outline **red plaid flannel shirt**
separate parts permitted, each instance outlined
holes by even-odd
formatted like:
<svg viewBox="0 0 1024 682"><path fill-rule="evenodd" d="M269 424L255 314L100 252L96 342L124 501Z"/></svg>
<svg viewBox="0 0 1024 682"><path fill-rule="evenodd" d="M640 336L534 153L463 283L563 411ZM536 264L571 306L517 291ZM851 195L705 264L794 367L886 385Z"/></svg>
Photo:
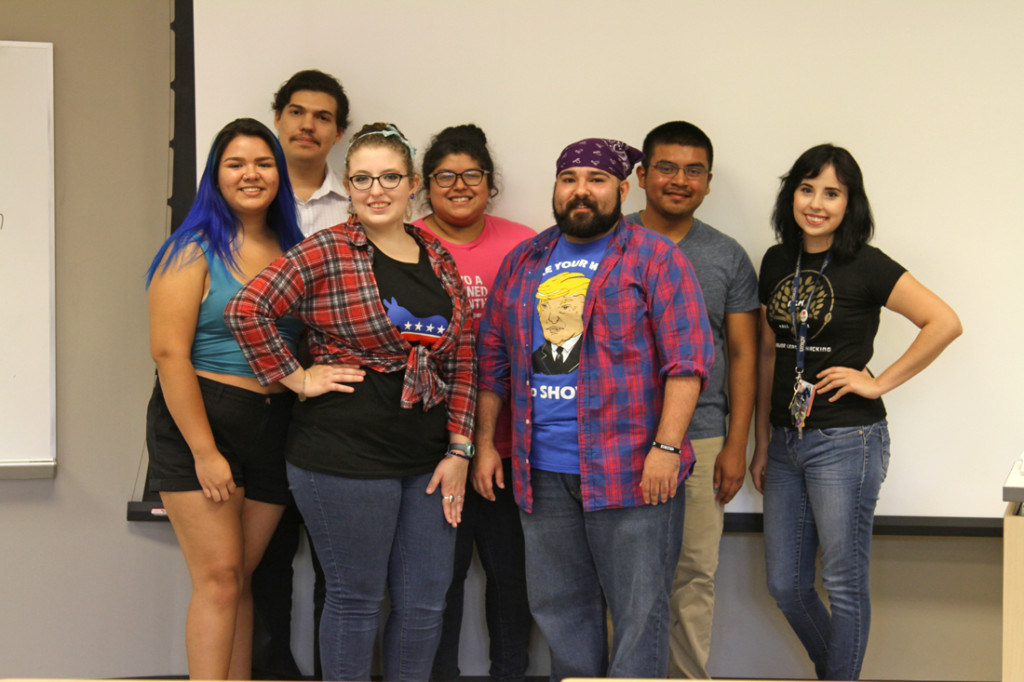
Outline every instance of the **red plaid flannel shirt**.
<svg viewBox="0 0 1024 682"><path fill-rule="evenodd" d="M453 303L452 320L442 338L432 347L408 344L390 320L381 302L372 268L372 247L359 223L354 220L316 233L273 262L231 299L225 311L225 322L235 336L261 384L276 382L300 368L299 362L285 346L276 328L275 320L289 314L307 324L309 345L315 364L353 364L379 372L405 371L401 407L408 409L420 401L427 409L447 400L449 431L473 438L476 395L476 368L471 308L452 256L433 235L410 224L404 228L427 252L431 265Z"/></svg>
<svg viewBox="0 0 1024 682"><path fill-rule="evenodd" d="M585 511L644 505L639 486L644 462L658 428L666 376L698 376L704 388L713 359L713 344L699 283L688 260L673 242L646 229L620 220L585 297L577 396L582 496ZM533 508L529 461L533 402L530 389L533 317L536 313L536 291L560 232L554 227L519 245L505 258L487 302L479 333L480 388L492 391L511 404L513 424L513 478L516 500L527 513ZM688 476L695 458L688 438L683 439L679 483Z"/></svg>

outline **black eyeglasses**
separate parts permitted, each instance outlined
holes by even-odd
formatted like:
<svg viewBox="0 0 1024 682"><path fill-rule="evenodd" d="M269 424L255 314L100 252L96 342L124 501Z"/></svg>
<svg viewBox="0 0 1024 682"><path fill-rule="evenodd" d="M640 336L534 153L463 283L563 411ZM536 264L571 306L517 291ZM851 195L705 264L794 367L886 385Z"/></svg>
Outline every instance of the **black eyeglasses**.
<svg viewBox="0 0 1024 682"><path fill-rule="evenodd" d="M435 173L430 176L440 188L449 188L455 185L458 179L461 178L466 186L476 186L480 184L489 171L475 169L471 169L458 173L447 171L442 171Z"/></svg>
<svg viewBox="0 0 1024 682"><path fill-rule="evenodd" d="M709 171L702 165L697 164L682 166L669 161L660 161L650 165L654 168L661 174L668 177L674 177L681 169L686 178L697 180L704 178Z"/></svg>
<svg viewBox="0 0 1024 682"><path fill-rule="evenodd" d="M365 174L359 174L351 176L347 179L356 190L365 191L369 190L372 186L374 181L378 181L382 189L394 189L398 187L404 178L409 176L406 174L394 173L385 173L379 176L372 176Z"/></svg>

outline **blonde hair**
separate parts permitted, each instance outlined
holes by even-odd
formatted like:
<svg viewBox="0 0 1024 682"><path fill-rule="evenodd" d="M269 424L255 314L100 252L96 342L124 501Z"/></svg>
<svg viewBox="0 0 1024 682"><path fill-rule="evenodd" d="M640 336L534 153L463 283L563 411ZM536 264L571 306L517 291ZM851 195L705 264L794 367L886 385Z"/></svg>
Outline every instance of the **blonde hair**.
<svg viewBox="0 0 1024 682"><path fill-rule="evenodd" d="M591 280L583 274L571 272L566 272L557 275L543 282L538 288L536 298L540 300L561 297L586 295Z"/></svg>
<svg viewBox="0 0 1024 682"><path fill-rule="evenodd" d="M413 158L415 150L403 134L394 124L379 122L364 125L354 136L346 152L346 176L350 168L350 158L355 151L364 147L385 147L393 150L401 155L406 166L405 170L408 175L414 175L414 163Z"/></svg>

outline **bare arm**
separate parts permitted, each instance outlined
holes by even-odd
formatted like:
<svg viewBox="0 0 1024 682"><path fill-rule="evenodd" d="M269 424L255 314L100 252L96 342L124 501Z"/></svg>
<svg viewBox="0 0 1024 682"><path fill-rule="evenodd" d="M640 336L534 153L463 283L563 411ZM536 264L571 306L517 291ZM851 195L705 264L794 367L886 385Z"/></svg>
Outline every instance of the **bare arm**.
<svg viewBox="0 0 1024 682"><path fill-rule="evenodd" d="M492 485L502 489L505 487L504 474L499 453L494 444L494 438L497 421L503 402L497 393L487 390L479 390L477 398L476 454L473 464L473 485L479 494L489 500L494 501L495 497Z"/></svg>
<svg viewBox="0 0 1024 682"><path fill-rule="evenodd" d="M446 454L435 468L426 490L427 495L433 494L436 489L441 488L442 504L446 519L455 528L460 522L465 500L466 483L471 462L466 458L461 456ZM467 383L474 387L476 378L473 362L472 337L469 333L469 343L463 344L463 351L469 358L469 367ZM449 444L471 444L470 438L449 426ZM476 401L475 393L471 393L470 397L465 401L474 405ZM460 426L464 423L458 420Z"/></svg>
<svg viewBox="0 0 1024 682"><path fill-rule="evenodd" d="M461 456L447 455L437 464L425 493L431 495L440 486L442 498L442 506L446 519L450 525L456 528L461 521L461 514L464 504L465 487L470 461ZM465 444L470 442L467 437L449 430L449 443L456 443Z"/></svg>
<svg viewBox="0 0 1024 682"><path fill-rule="evenodd" d="M767 320L766 307L762 305L759 330L755 430L755 441L754 452L750 466L752 480L757 490L763 494L766 468L768 457L767 451L771 430L770 422L771 398L776 350L775 345L775 335Z"/></svg>
<svg viewBox="0 0 1024 682"><path fill-rule="evenodd" d="M655 438L658 442L675 447L681 446L694 411L701 388L701 379L697 376L670 376L665 381L663 405ZM645 503L655 505L661 502L666 502L676 495L680 465L679 455L652 446L645 459L640 487Z"/></svg>
<svg viewBox="0 0 1024 682"><path fill-rule="evenodd" d="M190 261L195 254L184 253L181 258L182 266L172 265L166 269L158 270L149 287L150 350L157 367L161 389L171 415L189 446L195 461L196 472L205 496L214 501L226 501L236 489L229 464L217 448L205 410L197 376L191 361L191 350L201 301L205 292L208 268L205 258L200 254Z"/></svg>
<svg viewBox="0 0 1024 682"><path fill-rule="evenodd" d="M957 337L962 333L962 326L956 313L940 298L917 281L909 272L905 272L896 283L886 303L886 307L904 316L921 330L906 351L891 365L876 377L872 377L866 370L842 367L830 367L818 373L816 389L820 394L835 390L828 400L833 402L850 392L871 399L878 398L910 379L926 367Z"/></svg>
<svg viewBox="0 0 1024 682"><path fill-rule="evenodd" d="M756 395L758 347L757 341L758 311L725 314L725 329L728 358L728 372L729 398L730 403L729 430L722 449L716 459L714 473L714 487L717 491L716 500L721 505L727 504L741 488L746 471L746 451Z"/></svg>

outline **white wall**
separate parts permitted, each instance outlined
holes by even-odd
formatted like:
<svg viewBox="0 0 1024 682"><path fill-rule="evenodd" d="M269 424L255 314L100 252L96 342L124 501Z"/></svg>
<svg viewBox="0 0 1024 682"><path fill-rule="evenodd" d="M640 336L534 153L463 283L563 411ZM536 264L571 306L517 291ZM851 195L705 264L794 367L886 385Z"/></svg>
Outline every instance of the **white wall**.
<svg viewBox="0 0 1024 682"><path fill-rule="evenodd" d="M185 673L184 618L189 589L184 566L168 525L125 522L125 503L132 493L142 444L145 404L152 385L142 273L166 232L169 46L169 2L135 0L0 0L0 39L55 42L58 476L53 481L0 481L0 675L20 677L126 677ZM876 32L918 46L922 31L936 31L929 7L955 13L946 37L921 68L936 69L965 95L959 107L966 130L935 130L936 150L915 139L916 129L933 125L922 113L899 115L892 104L879 114L914 142L893 157L869 139L846 140L867 168L885 245L913 267L939 270L922 277L954 302L969 329L958 355L913 384L906 401L913 404L936 392L950 400L956 389L943 378L954 364L1001 361L978 378L998 390L977 427L944 415L935 419L952 441L972 437L960 461L1000 457L999 477L1005 450L1018 448L1012 429L1020 404L1009 384L1021 369L1012 345L1020 336L1017 323L995 328L1002 303L1020 289L1018 272L999 269L1018 244L1020 136L1003 133L1021 107L1019 85L1000 90L990 82L1021 60L1009 58L997 37L1020 26L1020 15L1010 3L860 3L880 18ZM864 677L935 680L998 680L1001 552L998 539L878 538L872 572L875 618ZM560 144L591 133L639 139L647 128L674 115L704 123L717 141L729 130L742 132L717 148L716 184L703 213L722 226L733 225L748 248L766 246L765 213L776 177L802 148L834 133L812 128L798 144L784 129L784 145L759 126L758 90L713 123L699 101L693 109L653 102L629 129L580 130L565 111L517 97L512 100L527 126L520 135L491 136L508 177L501 213L544 225L551 167ZM367 55L350 47L361 33L395 25L396 10L377 9L368 17L363 3L325 3L317 8L344 7L352 17L324 44L311 43L309 55L277 50L280 62L270 73L251 62L279 44L254 40L224 72L224 88L242 82L255 104L231 113L265 114L270 93L293 70L344 56L358 122L380 115L377 92L405 89L410 110L393 116L421 140L444 125L476 117L423 105L419 81L438 69L431 55L493 46L500 56L510 49L486 3L429 3L459 15L446 17L458 26L482 12L493 27L461 45L427 22L400 79L374 69L373 57L406 50L408 40L382 43ZM810 676L802 651L765 595L761 537L739 534L724 538L712 671L721 676ZM601 85L613 93L637 88L641 78L716 89L740 103L729 82L705 73L711 62L767 71L763 61L720 48L683 55L675 42L657 51L649 46L669 29L656 26L644 35L634 31L613 52L635 64L633 77ZM587 98L574 78L603 62L566 43L557 73L527 69L501 86L515 96L523 83L543 78ZM978 23L998 9L1006 29L986 25L977 50L994 54L991 70L957 67L958 36L979 36ZM628 7L665 8L665 3L523 3L512 6L595 13L582 24L612 20ZM794 72L793 89L816 104L834 93L825 59L811 51L810 75ZM939 256L897 241L896 209L921 211L911 222L932 243L950 243ZM478 676L486 671L480 620L468 619L463 670ZM513 169L508 159L536 133L551 128L553 137L529 169ZM725 3L737 41L763 41L763 32L742 23L760 4ZM967 471L948 471L936 497L950 509L957 507ZM281 20L282 8L245 15L241 4L226 3L254 35L266 19ZM844 22L825 22L794 19L807 36L842 34ZM971 278L993 283L988 295L973 301L957 291ZM753 153L774 155L770 168L756 174L745 165ZM811 11L809 3L770 3L775 11L798 15ZM705 2L677 2L678 11L709 11ZM455 79L450 88L473 90L489 85ZM308 650L309 634L302 617L297 647ZM614 108L640 111L620 96ZM295 12L316 27L319 14ZM998 480L994 481L991 506L998 507ZM11 93L2 93L0 101L12 107ZM892 82L887 91L914 88ZM899 83L912 80L901 66ZM639 59L657 71L640 71Z"/></svg>
<svg viewBox="0 0 1024 682"><path fill-rule="evenodd" d="M875 537L871 567L872 627L861 678L867 680L1000 680L1002 546L998 539L972 539ZM804 650L765 590L764 547L761 535L738 534L724 536L718 577L716 610L709 673L716 677L814 679L815 675Z"/></svg>
<svg viewBox="0 0 1024 682"><path fill-rule="evenodd" d="M1024 106L1017 67L1024 62L1024 4L1016 0L840 0L723 0L521 0L505 2L390 0L386 3L341 3L324 0L293 0L284 12L278 0L221 0L196 3L196 61L197 155L201 164L213 134L227 121L244 113L272 121L269 102L274 87L300 68L318 67L339 76L352 101L352 131L373 120L395 121L420 148L444 126L473 120L486 131L504 174L504 190L493 211L541 229L551 224L550 200L554 161L564 145L587 136L617 137L639 146L648 129L669 119L684 118L704 127L715 144L714 180L699 216L739 239L757 265L773 237L767 223L780 177L808 147L828 140L849 148L863 167L878 226L875 242L958 310L967 332L927 372L887 398L894 455L878 510L883 515L1002 516L998 489L1024 441L1018 428L1024 367L1004 303L1024 287L1024 270L1018 266L1024 235L1017 227L1024 210L1019 153L1024 144L1019 112ZM908 346L916 329L900 317L885 314L871 367L880 372ZM760 510L760 498L748 485L731 506L732 511ZM274 18L232 30L246 14ZM643 193L635 187L626 210L643 207ZM953 479L958 488L956 505L944 493ZM346 144L334 148L340 167ZM247 77L227 79L241 67Z"/></svg>

